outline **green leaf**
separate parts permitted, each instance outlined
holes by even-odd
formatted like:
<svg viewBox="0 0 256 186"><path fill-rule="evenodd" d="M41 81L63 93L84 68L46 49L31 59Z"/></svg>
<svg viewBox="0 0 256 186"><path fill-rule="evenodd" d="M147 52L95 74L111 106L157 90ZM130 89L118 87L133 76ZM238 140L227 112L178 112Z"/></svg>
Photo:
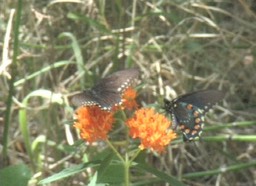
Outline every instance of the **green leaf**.
<svg viewBox="0 0 256 186"><path fill-rule="evenodd" d="M82 172L88 168L95 167L99 165L100 161L92 161L94 162L90 162L78 165L65 169L60 172L49 177L40 181L39 184L47 184L52 182L55 181L62 179L66 177L71 176L78 173Z"/></svg>
<svg viewBox="0 0 256 186"><path fill-rule="evenodd" d="M0 185L3 186L27 186L29 181L31 177L31 172L29 168L24 164L20 164L18 165L13 165L0 170Z"/></svg>
<svg viewBox="0 0 256 186"><path fill-rule="evenodd" d="M97 183L109 183L110 185L115 184L121 185L121 183L124 183L124 165L120 162L121 163L116 162L118 163L113 163L108 166L104 172L104 174L102 174L100 178L99 177Z"/></svg>
<svg viewBox="0 0 256 186"><path fill-rule="evenodd" d="M111 153L107 156L106 157L102 162L99 168L98 169L98 175L99 179L104 175L112 160L114 156L114 153L113 152Z"/></svg>
<svg viewBox="0 0 256 186"><path fill-rule="evenodd" d="M178 180L174 177L166 174L162 172L157 170L157 169L146 164L140 163L138 163L134 166L137 168L141 169L154 175L160 178L160 179L165 181L166 182L170 183L171 186L185 186L185 184L184 184Z"/></svg>

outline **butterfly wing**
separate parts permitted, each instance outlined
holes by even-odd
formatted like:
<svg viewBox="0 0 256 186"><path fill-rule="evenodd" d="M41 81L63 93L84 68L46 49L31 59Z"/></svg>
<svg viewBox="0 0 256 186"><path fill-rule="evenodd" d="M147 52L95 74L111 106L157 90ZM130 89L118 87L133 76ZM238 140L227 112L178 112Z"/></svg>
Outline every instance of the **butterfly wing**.
<svg viewBox="0 0 256 186"><path fill-rule="evenodd" d="M203 91L194 92L180 96L172 101L165 100L165 107L168 113L168 110L172 115L173 121L175 126L179 125L179 127L183 133L185 141L188 140L190 141L199 136L201 135L202 129L204 125L204 116L205 114L213 105L224 97L224 95L221 91L215 90L201 90Z"/></svg>
<svg viewBox="0 0 256 186"><path fill-rule="evenodd" d="M210 108L211 110L212 106L222 99L224 98L224 93L220 91L216 90L203 90L195 92L194 92L187 94L181 96L175 99L174 102L184 102L198 107L199 108L204 110L204 112L207 112Z"/></svg>
<svg viewBox="0 0 256 186"><path fill-rule="evenodd" d="M85 91L74 96L72 100L72 103L77 106L85 105L84 106L96 105L100 106L103 110L109 110L115 105L121 104L122 102L122 95L125 90L134 82L134 80L138 78L139 74L139 70L137 69L126 69L128 70L124 70L116 72L100 80L99 83L94 86L91 90Z"/></svg>
<svg viewBox="0 0 256 186"><path fill-rule="evenodd" d="M190 141L201 135L202 129L204 125L205 118L204 117L204 111L198 107L184 102L178 102L180 103L176 103L174 108L172 117L174 121L174 125L179 126L180 129L183 133L183 137L185 141L189 140Z"/></svg>
<svg viewBox="0 0 256 186"><path fill-rule="evenodd" d="M78 107L83 105L88 106L97 105L98 103L96 99L95 101L95 97L91 90L86 90L84 91L79 93L72 96L71 102L74 106Z"/></svg>
<svg viewBox="0 0 256 186"><path fill-rule="evenodd" d="M103 79L96 85L92 88L92 92L97 96L98 105L103 109L109 110L115 105L120 105L122 102L122 95L125 90L130 86L132 85L134 81L138 78L139 74L139 70L137 69L128 69L126 70L118 71Z"/></svg>

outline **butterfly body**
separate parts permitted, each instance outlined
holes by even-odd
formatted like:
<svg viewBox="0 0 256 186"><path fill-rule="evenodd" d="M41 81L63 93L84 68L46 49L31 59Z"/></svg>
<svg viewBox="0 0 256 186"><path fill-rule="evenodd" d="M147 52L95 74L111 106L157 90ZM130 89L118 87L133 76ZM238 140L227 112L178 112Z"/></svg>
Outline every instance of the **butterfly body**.
<svg viewBox="0 0 256 186"><path fill-rule="evenodd" d="M71 102L76 106L91 106L95 105L99 106L102 110L111 110L112 107L116 105L120 105L122 102L122 95L125 90L133 83L133 81L137 79L139 75L139 70L137 69L128 69L126 70L118 71L100 80L95 86L90 89L77 94L72 97Z"/></svg>
<svg viewBox="0 0 256 186"><path fill-rule="evenodd" d="M191 141L195 139L201 135L204 124L205 119L205 115L213 105L224 97L224 95L221 91L213 90L203 90L183 95L171 101L165 99L164 101L165 105L165 109L168 113L172 114L172 118L175 128L178 126L183 133L184 141Z"/></svg>

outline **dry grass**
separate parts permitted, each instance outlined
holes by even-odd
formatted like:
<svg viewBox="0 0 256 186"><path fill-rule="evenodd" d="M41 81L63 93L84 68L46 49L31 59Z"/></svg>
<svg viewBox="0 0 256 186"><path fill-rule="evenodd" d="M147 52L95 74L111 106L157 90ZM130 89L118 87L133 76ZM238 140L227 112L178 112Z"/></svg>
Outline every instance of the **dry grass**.
<svg viewBox="0 0 256 186"><path fill-rule="evenodd" d="M12 104L10 116L8 136L9 140L8 152L9 166L22 162L26 164L34 179L29 184L34 185L40 180L71 166L81 164L82 158L92 160L95 156L104 158L109 150L101 143L91 147L68 145L77 140L76 133L72 127L64 124L71 123L73 111L61 97L91 86L101 77L119 69L134 67L140 68L144 86L140 93L140 103L145 104L162 104L162 97L174 98L183 93L203 89L220 89L226 93L224 102L214 109L214 113L208 114L206 128L201 142L183 143L179 140L169 146L166 154L160 156L145 152L146 163L157 170L179 179L186 185L225 185L248 186L256 184L255 156L256 110L256 9L254 1L208 1L204 3L197 1L100 1L50 1L23 1L22 13L20 17L18 57L15 52L15 25L9 29L11 36L4 41L4 36L8 35L7 23L10 19L10 9L18 6L12 0L6 0L0 6L0 24L2 39L1 46L10 45L6 50L2 49L0 105L2 113L8 112L8 105ZM132 175L132 183L139 185L164 185L166 180L140 170L135 169ZM50 184L53 185L78 185L87 184L92 172L87 170ZM4 131L6 117L3 113L1 117L0 131ZM17 57L16 65L9 66L7 56L11 59ZM29 126L29 140L24 138L24 127ZM31 142L33 146L32 152L25 148L26 140ZM8 80L11 75L13 79L14 90L12 93ZM5 103L11 93L14 97L14 102ZM125 139L120 134L113 132L115 138ZM24 105L26 113L21 112ZM112 172L104 174L107 178ZM228 124L237 122L237 126Z"/></svg>

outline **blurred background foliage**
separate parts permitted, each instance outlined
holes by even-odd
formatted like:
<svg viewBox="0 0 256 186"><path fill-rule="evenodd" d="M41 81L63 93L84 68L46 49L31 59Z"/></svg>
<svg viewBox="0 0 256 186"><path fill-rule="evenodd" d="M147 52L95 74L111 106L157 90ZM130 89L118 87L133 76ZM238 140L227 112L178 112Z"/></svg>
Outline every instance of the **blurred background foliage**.
<svg viewBox="0 0 256 186"><path fill-rule="evenodd" d="M70 146L78 140L76 131L71 127L73 110L68 104L67 96L91 86L101 78L110 73L121 69L135 67L140 68L143 85L138 100L141 105L162 105L162 97L172 99L181 94L202 89L218 89L225 92L225 100L208 115L205 129L200 142L184 143L179 140L169 146L166 153L162 155L146 153L146 162L158 170L175 177L187 185L228 185L247 186L256 184L255 156L256 110L256 4L254 0L210 0L206 1L178 0L156 0L152 1L138 0L129 1L121 0L104 1L82 0L15 1L4 0L0 7L1 62L0 97L0 120L1 150L4 145L4 128L9 125L7 154L1 153L7 160L1 162L2 172L10 165L26 164L26 180L31 179L29 184L34 185L40 180L71 166L91 160L94 155L103 155L106 148L104 142L91 146ZM86 185L93 174L87 170L54 183L51 185ZM165 181L149 173L135 172L131 181L139 185L164 185ZM15 35L19 38L18 55L15 54ZM19 33L15 30L16 16L20 16ZM12 27L8 29L12 9L15 9ZM10 88L9 77L13 78L14 92ZM14 66L9 66L9 62L15 58L18 58ZM10 104L10 121L6 123L6 118ZM13 95L13 102L7 102L9 95ZM0 178L6 177L0 172ZM20 7L21 14L16 14ZM25 170L23 165L18 170Z"/></svg>

